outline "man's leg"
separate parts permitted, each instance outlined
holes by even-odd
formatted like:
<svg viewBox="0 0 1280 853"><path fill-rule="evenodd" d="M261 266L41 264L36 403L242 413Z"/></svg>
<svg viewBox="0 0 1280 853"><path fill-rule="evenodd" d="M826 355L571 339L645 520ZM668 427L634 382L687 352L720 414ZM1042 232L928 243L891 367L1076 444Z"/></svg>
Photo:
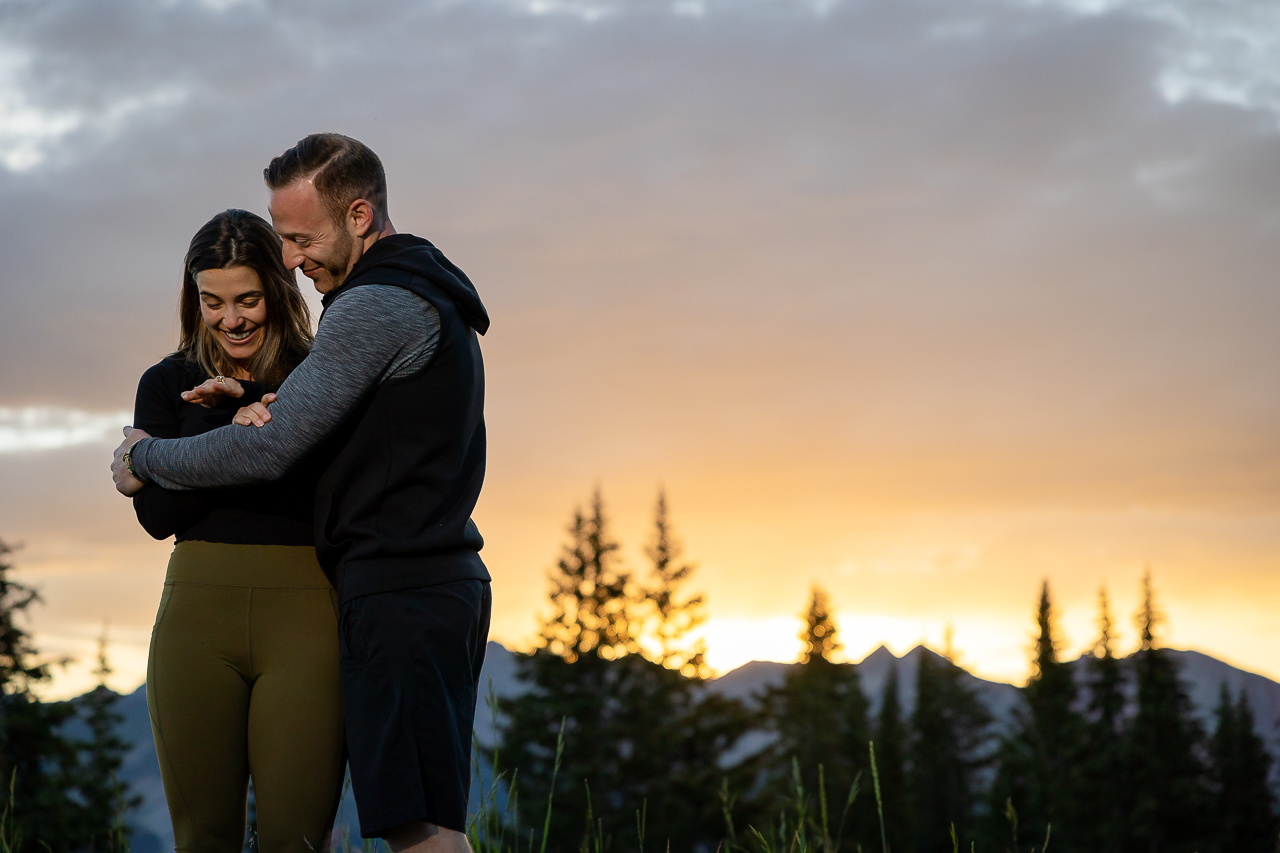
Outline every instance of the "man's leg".
<svg viewBox="0 0 1280 853"><path fill-rule="evenodd" d="M472 853L466 834L423 821L418 821L387 830L383 836L393 853Z"/></svg>
<svg viewBox="0 0 1280 853"><path fill-rule="evenodd" d="M471 779L471 739L480 670L488 631L490 600L489 583L477 580L460 580L423 588L366 595L344 603L339 627L341 664L352 784L362 829L368 837L384 837L395 850L466 853L467 798Z"/></svg>

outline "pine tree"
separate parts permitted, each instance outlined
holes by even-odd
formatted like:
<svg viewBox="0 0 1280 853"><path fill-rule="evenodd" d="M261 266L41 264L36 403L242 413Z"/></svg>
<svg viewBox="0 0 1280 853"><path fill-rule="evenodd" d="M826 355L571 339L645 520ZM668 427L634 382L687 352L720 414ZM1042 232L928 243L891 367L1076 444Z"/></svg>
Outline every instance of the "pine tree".
<svg viewBox="0 0 1280 853"><path fill-rule="evenodd" d="M40 599L36 591L10 578L11 564L5 559L14 549L0 541L0 777L4 799L13 785L12 817L26 839L46 845L54 853L77 849L87 840L82 833L81 809L73 793L77 784L77 746L62 733L63 727L75 714L75 706L70 702L41 703L32 691L33 686L49 678L49 664L37 662L37 653L27 632L17 622L19 616Z"/></svg>
<svg viewBox="0 0 1280 853"><path fill-rule="evenodd" d="M1090 655L1082 659L1088 691L1087 717L1084 729L1084 753L1080 765L1081 781L1076 795L1082 818L1075 827L1080 848L1095 853L1124 853L1127 821L1132 794L1126 758L1124 672L1114 652L1113 628L1107 594L1104 587L1099 594L1099 638Z"/></svg>
<svg viewBox="0 0 1280 853"><path fill-rule="evenodd" d="M653 537L645 551L652 564L653 584L646 594L656 617L655 633L658 646L656 659L666 667L678 670L687 677L707 678L712 673L705 661L706 645L701 639L689 647L687 640L688 634L706 620L704 601L702 595L682 596L682 588L689 580L695 568L693 564L680 562L684 548L671 529L665 493L660 491L656 502Z"/></svg>
<svg viewBox="0 0 1280 853"><path fill-rule="evenodd" d="M551 794L558 731L564 725L563 753L554 784L554 805L546 850L556 853L575 851L584 843L584 815L594 816L589 847L598 836L602 847L634 848L637 844L636 810L645 810L647 844L682 849L717 844L724 825L718 793L725 780L734 791L746 790L756 770L749 764L722 770L718 761L748 729L748 714L740 703L698 689L699 682L644 656L638 636L645 604L629 574L617 565L618 544L609 532L601 498L597 490L589 516L576 511L563 557L551 577L555 614L543 628L544 647L520 659L518 673L530 690L500 702L500 764L517 771L521 824L541 830L547 798Z"/></svg>
<svg viewBox="0 0 1280 853"><path fill-rule="evenodd" d="M1143 578L1143 601L1137 620L1142 644L1134 659L1138 704L1129 735L1129 762L1134 800L1129 820L1130 836L1126 850L1162 853L1194 853L1209 846L1207 818L1210 801L1205 768L1199 756L1205 737L1178 672L1178 665L1157 643L1156 632L1161 621L1154 599L1149 571Z"/></svg>
<svg viewBox="0 0 1280 853"><path fill-rule="evenodd" d="M1225 681L1221 686L1220 698L1216 713L1216 728L1210 743L1211 774L1214 793L1214 832L1219 853L1274 853L1279 827L1275 811L1274 796L1268 784L1271 759L1255 729L1252 710L1242 689L1234 704Z"/></svg>
<svg viewBox="0 0 1280 853"><path fill-rule="evenodd" d="M116 853L127 848L127 834L121 819L125 812L141 804L142 797L128 795L128 785L117 777L130 744L119 737L118 728L124 717L114 710L120 696L106 686L106 678L112 673L107 656L107 636L105 627L99 642L97 667L92 672L99 679L96 687L76 700L79 714L87 725L90 737L82 744L78 788L82 806L80 817L82 824L81 834L88 837L91 849Z"/></svg>
<svg viewBox="0 0 1280 853"><path fill-rule="evenodd" d="M551 599L556 609L555 614L544 627L541 637L551 653L572 662L587 654L610 660L639 651L636 625L642 618L637 612L638 598L630 574L618 565L619 544L610 534L600 491L594 493L589 516L576 509L569 530L571 539L550 578L553 585Z"/></svg>
<svg viewBox="0 0 1280 853"><path fill-rule="evenodd" d="M1083 722L1073 707L1078 692L1069 668L1059 660L1059 643L1055 635L1055 617L1047 581L1043 583L1037 613L1038 634L1032 675L1022 693L1027 704L1016 712L1014 728L1001 744L997 776L991 791L991 820L999 825L1006 804L1012 803L1018 816L1019 845L1029 847L1042 843L1051 825L1058 850L1075 851L1077 847L1075 805L1079 787L1078 765L1082 754ZM1001 827L989 827L991 839L1010 838Z"/></svg>
<svg viewBox="0 0 1280 853"><path fill-rule="evenodd" d="M880 781L886 835L889 843L905 850L910 836L906 768L908 732L902 714L897 662L888 672L883 689L875 730L876 765ZM874 837L871 844L863 843L864 849L875 849Z"/></svg>
<svg viewBox="0 0 1280 853"><path fill-rule="evenodd" d="M792 795L793 760L800 771L804 789L812 798L815 812L823 792L819 784L819 765L823 771L822 786L828 799L842 808L856 780L863 791L869 790L867 702L861 690L857 670L852 664L835 662L832 657L840 647L827 593L815 584L812 590L800 638L803 644L800 664L790 669L782 685L767 691L762 702L766 726L778 735L770 754L769 771L774 809ZM872 828L870 799L864 797L856 801L857 809L851 816L851 837L870 840Z"/></svg>
<svg viewBox="0 0 1280 853"><path fill-rule="evenodd" d="M30 697L32 685L49 678L49 664L36 662L37 653L31 642L30 635L17 624L17 617L22 614L33 604L41 602L38 592L12 579L8 574L14 567L6 560L15 548L0 540L0 683L6 696Z"/></svg>
<svg viewBox="0 0 1280 853"><path fill-rule="evenodd" d="M805 615L806 623L799 636L802 642L801 663L828 666L833 663L833 655L842 647L836 636L836 627L830 612L829 596L823 589L815 584L812 589L809 607Z"/></svg>
<svg viewBox="0 0 1280 853"><path fill-rule="evenodd" d="M908 787L913 834L911 848L914 853L940 853L951 850L950 831L953 824L961 841L974 838L977 805L980 794L979 773L990 762L984 750L991 717L974 692L962 682L964 672L951 661L920 647L918 658L916 706L911 717L912 740L909 755Z"/></svg>

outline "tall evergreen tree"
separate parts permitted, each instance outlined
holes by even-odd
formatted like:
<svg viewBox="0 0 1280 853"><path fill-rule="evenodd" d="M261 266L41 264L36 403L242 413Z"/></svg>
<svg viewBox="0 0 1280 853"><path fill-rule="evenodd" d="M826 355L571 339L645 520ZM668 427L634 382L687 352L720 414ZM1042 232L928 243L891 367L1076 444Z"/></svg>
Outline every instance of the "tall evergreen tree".
<svg viewBox="0 0 1280 853"><path fill-rule="evenodd" d="M869 787L867 703L854 665L831 659L840 646L827 592L814 585L800 636L803 645L800 663L789 670L782 684L767 691L762 702L766 726L778 735L771 749L769 774L775 811L792 793L793 762L799 768L805 791L812 797L815 812L822 793L841 810L856 780ZM871 801L864 797L855 801L856 811L850 815L852 836L869 842L873 831ZM821 791L818 766L824 771Z"/></svg>
<svg viewBox="0 0 1280 853"><path fill-rule="evenodd" d="M66 793L75 786L76 746L62 734L63 725L75 715L71 703L40 703L31 688L50 677L48 664L39 662L29 634L17 622L30 606L40 601L37 591L10 578L11 565L6 558L14 549L0 541L0 779L4 798L13 784L12 815L26 839L45 843L56 853L72 849L78 839L74 831L77 804Z"/></svg>
<svg viewBox="0 0 1280 853"><path fill-rule="evenodd" d="M78 702L40 702L32 688L50 676L48 663L38 662L38 654L18 619L39 599L37 592L13 579L7 557L14 549L0 541L0 781L0 799L12 808L12 818L31 847L47 848L52 853L66 853L88 849L104 850L119 849L124 840L112 832L119 809L98 810L96 796L108 781L103 768L94 762L93 739L86 745L66 735L67 729L76 727ZM89 725L102 727L104 747L113 735L114 720L93 717L90 712ZM7 804L10 782L13 786L13 802ZM105 757L111 753L108 747L101 754Z"/></svg>
<svg viewBox="0 0 1280 853"><path fill-rule="evenodd" d="M1205 768L1200 757L1205 735L1179 676L1178 665L1157 643L1156 634L1161 619L1155 603L1150 571L1143 578L1143 602L1137 616L1141 645L1133 659L1138 703L1129 736L1129 762L1134 799L1129 819L1130 838L1125 849L1153 853L1196 853L1210 844L1208 818L1210 801Z"/></svg>
<svg viewBox="0 0 1280 853"><path fill-rule="evenodd" d="M630 573L621 567L617 553L620 547L609 531L599 488L593 494L590 515L576 509L569 530L571 541L565 545L556 569L550 576L553 587L550 597L556 612L543 628L541 636L550 652L572 663L586 653L609 660L639 651L637 632L643 617L636 611L639 599Z"/></svg>
<svg viewBox="0 0 1280 853"><path fill-rule="evenodd" d="M1099 638L1090 655L1083 659L1088 694L1087 715L1084 730L1084 753L1079 766L1081 782L1076 795L1082 817L1074 828L1081 849L1098 853L1124 853L1132 794L1129 782L1126 749L1124 671L1114 651L1113 629L1106 588L1099 592Z"/></svg>
<svg viewBox="0 0 1280 853"><path fill-rule="evenodd" d="M118 735L118 726L125 718L114 709L120 696L106 686L106 678L112 673L107 656L107 636L105 627L99 642L97 665L92 673L99 679L96 687L76 700L79 714L89 730L89 737L81 745L79 793L82 805L83 834L89 836L91 849L105 851L120 851L126 849L128 841L121 818L126 811L141 804L142 797L129 795L127 784L117 776L130 745Z"/></svg>
<svg viewBox="0 0 1280 853"><path fill-rule="evenodd" d="M1220 698L1216 713L1216 728L1210 743L1211 770L1215 801L1212 811L1218 853L1274 853L1279 825L1276 817L1274 796L1268 784L1271 759L1255 729L1252 711L1243 690L1234 703L1225 681L1221 686Z"/></svg>
<svg viewBox="0 0 1280 853"><path fill-rule="evenodd" d="M906 769L908 733L902 713L898 672L896 662L889 671L884 684L875 729L876 764L880 782L886 836L891 846L905 850L910 838ZM871 844L863 843L864 849L875 849L874 837Z"/></svg>
<svg viewBox="0 0 1280 853"><path fill-rule="evenodd" d="M921 647L918 652L917 688L916 705L911 717L912 742L909 752L908 788L912 826L911 850L915 853L938 853L951 850L950 829L953 824L961 840L974 838L976 811L981 789L978 775L989 763L986 747L991 717L974 692L961 680L965 673L951 660L939 656Z"/></svg>
<svg viewBox="0 0 1280 853"><path fill-rule="evenodd" d="M521 824L541 830L547 799L551 795L558 732L564 724L562 763L554 782L554 803L546 850L561 853L578 850L584 839L584 818L590 812L598 822L590 830L602 834L601 845L632 849L638 844L636 810L645 810L648 845L688 850L700 844L712 847L722 838L723 822L718 792L726 779L732 791L745 791L756 772L750 765L723 769L718 762L748 728L748 715L740 703L699 689L699 682L640 654L639 629L644 604L630 575L616 564L618 547L610 532L598 491L589 515L577 511L569 529L570 539L551 579L555 613L543 628L544 647L520 660L518 673L530 690L500 702L500 764L517 770ZM671 586L672 598L679 598L678 583Z"/></svg>
<svg viewBox="0 0 1280 853"><path fill-rule="evenodd" d="M1038 632L1032 674L1023 692L1026 705L1015 712L1015 726L1000 746L998 772L990 793L990 838L1012 839L1001 824L1005 805L1012 802L1018 816L1019 844L1028 847L1042 843L1052 825L1056 848L1070 852L1080 849L1076 829L1080 819L1074 810L1079 789L1079 764L1083 751L1083 722L1074 707L1077 691L1070 669L1059 660L1059 642L1055 634L1055 617L1047 581L1043 583L1037 611Z"/></svg>
<svg viewBox="0 0 1280 853"><path fill-rule="evenodd" d="M647 596L653 610L656 624L653 631L657 646L656 660L669 668L678 670L688 677L707 678L711 672L705 661L706 643L700 640L690 645L687 639L690 632L706 620L704 601L702 595L685 595L682 588L689 580L695 568L693 564L682 562L683 546L671 529L665 492L660 491L657 499L652 539L645 549L652 566L653 580Z"/></svg>

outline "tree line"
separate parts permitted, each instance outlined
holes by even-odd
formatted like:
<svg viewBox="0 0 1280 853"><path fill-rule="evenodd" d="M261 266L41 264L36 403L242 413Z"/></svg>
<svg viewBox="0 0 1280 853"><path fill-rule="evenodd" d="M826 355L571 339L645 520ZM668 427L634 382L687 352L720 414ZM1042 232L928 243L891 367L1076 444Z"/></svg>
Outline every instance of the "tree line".
<svg viewBox="0 0 1280 853"><path fill-rule="evenodd" d="M1048 582L1040 592L1033 671L1011 722L998 726L951 655L918 654L914 706L905 710L896 669L891 669L873 713L855 665L836 661L840 646L828 596L815 586L806 612L801 662L751 704L706 689L705 649L687 638L704 618L705 600L685 592L693 572L672 530L665 498L658 497L645 574L625 568L598 489L586 511L575 511L562 554L549 576L552 611L540 631L538 649L518 659L518 675L528 690L500 701L495 761L512 794L510 811L523 847L546 831L547 851L660 850L793 850L798 837L819 837L825 850L931 853L956 850L1085 853L1274 853L1280 831L1268 755L1243 694L1232 695L1224 684L1211 733L1197 720L1174 658L1157 642L1161 620L1148 574L1139 611L1140 649L1125 660L1117 657L1105 591L1100 598L1099 639L1091 652L1072 665L1062 661Z"/></svg>
<svg viewBox="0 0 1280 853"><path fill-rule="evenodd" d="M104 685L110 671L105 652L105 640L100 644L97 669L98 687L71 701L41 702L32 688L50 678L50 665L65 661L44 661L19 620L39 599L38 592L10 577L12 547L0 540L0 849L15 852L24 846L56 853L83 851L128 851L128 834L122 816L139 801L116 776L129 745L116 732L122 717L113 709L119 696Z"/></svg>

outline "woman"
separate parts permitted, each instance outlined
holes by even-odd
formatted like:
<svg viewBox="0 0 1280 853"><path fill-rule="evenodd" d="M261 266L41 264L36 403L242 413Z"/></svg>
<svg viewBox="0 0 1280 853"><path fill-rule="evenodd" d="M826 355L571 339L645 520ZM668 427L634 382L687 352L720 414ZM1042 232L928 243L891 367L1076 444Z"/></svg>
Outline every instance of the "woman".
<svg viewBox="0 0 1280 853"><path fill-rule="evenodd" d="M148 706L178 852L239 853L244 841L247 782L253 777L260 852L324 850L341 790L343 770L342 708L337 653L336 596L316 560L310 516L314 481L304 469L277 483L234 489L176 492L149 484L133 498L138 520L154 538L176 537L151 643L147 680ZM188 249L180 301L180 349L145 372L139 384L133 425L159 438L187 437L230 424L241 402L256 401L275 389L307 353L311 342L309 312L292 276L283 265L279 238L262 218L242 210L227 210L199 229ZM227 392L212 396L189 390L206 383Z"/></svg>

